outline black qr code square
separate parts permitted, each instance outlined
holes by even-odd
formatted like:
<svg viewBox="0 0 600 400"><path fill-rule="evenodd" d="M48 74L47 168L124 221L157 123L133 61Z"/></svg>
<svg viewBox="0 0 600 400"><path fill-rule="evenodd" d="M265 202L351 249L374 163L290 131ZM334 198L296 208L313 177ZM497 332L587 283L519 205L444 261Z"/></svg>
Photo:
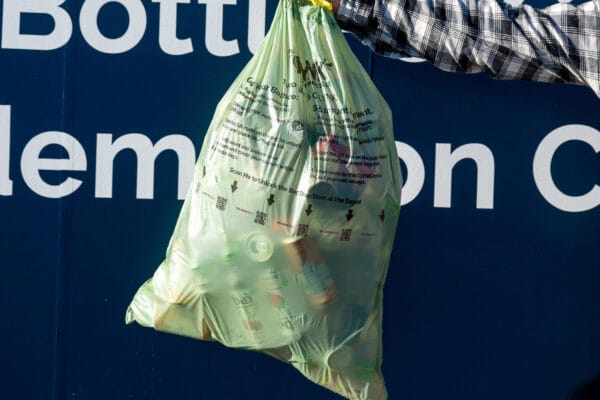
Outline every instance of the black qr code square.
<svg viewBox="0 0 600 400"><path fill-rule="evenodd" d="M351 239L351 229L342 229L340 239L342 241L350 241Z"/></svg>
<svg viewBox="0 0 600 400"><path fill-rule="evenodd" d="M296 231L297 236L307 237L309 226L308 224L299 224L297 228L297 233Z"/></svg>
<svg viewBox="0 0 600 400"><path fill-rule="evenodd" d="M216 205L217 209L221 210L225 210L227 203L227 199L219 196L217 198Z"/></svg>
<svg viewBox="0 0 600 400"><path fill-rule="evenodd" d="M265 225L267 217L267 214L263 212L257 210L255 220L254 222L258 224Z"/></svg>

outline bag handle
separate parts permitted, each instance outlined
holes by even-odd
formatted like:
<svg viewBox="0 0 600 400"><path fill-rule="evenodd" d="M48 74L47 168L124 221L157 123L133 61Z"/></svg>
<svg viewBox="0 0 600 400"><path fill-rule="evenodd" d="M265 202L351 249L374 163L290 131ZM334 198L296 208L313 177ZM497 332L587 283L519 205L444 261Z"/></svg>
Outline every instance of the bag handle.
<svg viewBox="0 0 600 400"><path fill-rule="evenodd" d="M308 0L314 4L314 5L323 7L330 11L334 10L333 9L332 5L329 1L325 0Z"/></svg>

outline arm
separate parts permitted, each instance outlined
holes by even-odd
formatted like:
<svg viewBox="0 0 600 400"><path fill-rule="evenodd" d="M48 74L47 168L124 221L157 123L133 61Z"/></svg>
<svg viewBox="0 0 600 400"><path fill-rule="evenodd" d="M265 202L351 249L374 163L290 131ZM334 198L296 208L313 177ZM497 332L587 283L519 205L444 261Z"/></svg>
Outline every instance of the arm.
<svg viewBox="0 0 600 400"><path fill-rule="evenodd" d="M562 2L540 10L525 5L516 8L495 0L334 0L334 6L340 26L354 33L376 52L387 56L396 57L412 56L424 58L446 71L477 72L489 70L494 77L501 79L519 79L548 82L566 82L589 85L600 98L600 0L592 0L577 7Z"/></svg>

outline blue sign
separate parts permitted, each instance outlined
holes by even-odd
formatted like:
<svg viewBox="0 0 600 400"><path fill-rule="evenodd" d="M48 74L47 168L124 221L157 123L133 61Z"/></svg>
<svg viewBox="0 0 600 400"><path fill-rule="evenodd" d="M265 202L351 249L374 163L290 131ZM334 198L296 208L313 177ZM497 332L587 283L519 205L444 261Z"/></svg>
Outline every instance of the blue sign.
<svg viewBox="0 0 600 400"><path fill-rule="evenodd" d="M124 325L124 312L138 286L153 273L163 256L191 177L193 166L217 102L262 41L277 4L276 0L170 0L86 0L81 2L2 0L0 43L0 213L0 256L4 273L0 289L5 315L1 336L5 397L31 399L227 399L231 398L334 399L338 396L309 382L290 366L258 354ZM402 211L385 291L384 371L390 399L575 399L600 373L600 128L599 99L585 87L494 80L485 74L467 76L442 72L426 63L391 60L373 54L349 34L350 44L392 108L397 146L405 176Z"/></svg>

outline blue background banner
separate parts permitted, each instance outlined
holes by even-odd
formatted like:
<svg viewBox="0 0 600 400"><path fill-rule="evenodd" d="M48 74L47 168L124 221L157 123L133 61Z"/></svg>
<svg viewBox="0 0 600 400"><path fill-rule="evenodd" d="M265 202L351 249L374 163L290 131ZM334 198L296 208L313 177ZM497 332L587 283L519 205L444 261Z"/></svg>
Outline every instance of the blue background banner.
<svg viewBox="0 0 600 400"><path fill-rule="evenodd" d="M139 285L151 275L163 257L189 180L188 176L218 101L257 47L274 14L276 0L120 1L88 0L81 2L2 0L0 64L0 257L3 274L0 290L4 313L0 352L4 397L18 399L332 399L340 397L309 382L292 368L263 355L124 325L124 311ZM429 65L381 58L348 35L351 46L393 109L396 140L406 178L403 206L385 291L384 370L390 398L411 400L448 399L477 400L533 399L582 400L575 392L587 384L600 386L600 102L590 89L576 86L497 81L484 74L466 76L442 72ZM530 3L538 8L551 3L545 0Z"/></svg>

